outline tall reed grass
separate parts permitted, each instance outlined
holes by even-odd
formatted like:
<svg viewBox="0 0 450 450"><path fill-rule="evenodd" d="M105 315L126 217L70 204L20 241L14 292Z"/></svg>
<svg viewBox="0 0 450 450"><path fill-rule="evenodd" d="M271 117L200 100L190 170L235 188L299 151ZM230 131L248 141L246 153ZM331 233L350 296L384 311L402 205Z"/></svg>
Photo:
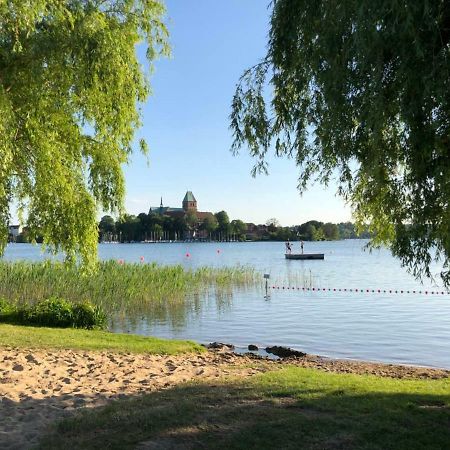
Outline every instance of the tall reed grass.
<svg viewBox="0 0 450 450"><path fill-rule="evenodd" d="M18 304L33 304L41 300L54 296L77 302L88 300L101 307L109 314L149 313L149 309L166 311L168 305L182 304L187 296L215 290L229 290L236 286L249 286L256 284L257 276L253 269L243 267L221 268L213 268L205 267L194 270L185 269L181 266L160 266L156 264L120 264L115 261L99 262L98 272L86 274L76 267L69 267L61 263L47 261L38 263L26 262L0 262L0 296Z"/></svg>

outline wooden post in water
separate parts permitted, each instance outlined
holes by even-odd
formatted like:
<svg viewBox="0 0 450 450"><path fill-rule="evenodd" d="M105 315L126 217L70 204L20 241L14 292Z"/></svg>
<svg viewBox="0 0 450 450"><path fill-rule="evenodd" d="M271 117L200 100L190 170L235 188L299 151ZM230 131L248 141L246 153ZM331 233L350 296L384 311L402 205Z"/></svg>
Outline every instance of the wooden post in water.
<svg viewBox="0 0 450 450"><path fill-rule="evenodd" d="M264 298L267 299L269 298L268 291L268 281L270 277L270 274L265 273L264 275L265 283L265 290L266 294Z"/></svg>

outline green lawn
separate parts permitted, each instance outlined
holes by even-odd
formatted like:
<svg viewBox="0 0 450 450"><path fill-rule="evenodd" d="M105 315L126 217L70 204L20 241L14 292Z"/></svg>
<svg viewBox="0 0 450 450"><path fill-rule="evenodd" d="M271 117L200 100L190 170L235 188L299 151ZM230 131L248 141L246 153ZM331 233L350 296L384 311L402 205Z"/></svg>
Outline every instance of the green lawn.
<svg viewBox="0 0 450 450"><path fill-rule="evenodd" d="M90 350L100 351L107 350L119 352L166 354L173 354L189 352L197 352L206 351L203 347L196 343L189 341L168 340L129 334L122 334L93 330L83 330L68 328L63 329L38 327L30 327L0 324L0 345L7 346L33 348Z"/></svg>
<svg viewBox="0 0 450 450"><path fill-rule="evenodd" d="M329 373L317 370L294 367L288 367L248 379L232 379L184 385L143 396L119 400L96 410L85 410L73 418L62 421L40 444L46 449L130 449L141 443L147 443L141 448L162 448L285 449L406 449L448 449L450 445L450 379L436 380L399 380L369 376Z"/></svg>

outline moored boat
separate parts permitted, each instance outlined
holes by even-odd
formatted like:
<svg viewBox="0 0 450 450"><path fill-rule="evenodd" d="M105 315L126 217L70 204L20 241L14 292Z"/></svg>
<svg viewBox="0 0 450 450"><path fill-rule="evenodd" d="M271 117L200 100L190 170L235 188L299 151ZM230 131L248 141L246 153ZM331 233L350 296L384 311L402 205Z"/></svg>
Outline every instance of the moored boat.
<svg viewBox="0 0 450 450"><path fill-rule="evenodd" d="M324 254L322 253L297 253L299 254L291 253L286 253L285 256L286 259L299 260L323 260L324 258Z"/></svg>

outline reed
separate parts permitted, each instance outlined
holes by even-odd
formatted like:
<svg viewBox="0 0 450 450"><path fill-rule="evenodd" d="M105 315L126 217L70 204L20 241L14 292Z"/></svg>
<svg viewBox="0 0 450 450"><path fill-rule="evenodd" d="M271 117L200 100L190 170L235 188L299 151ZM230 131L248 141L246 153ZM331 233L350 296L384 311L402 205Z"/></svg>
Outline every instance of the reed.
<svg viewBox="0 0 450 450"><path fill-rule="evenodd" d="M78 267L70 267L58 262L0 262L0 296L19 305L33 304L44 299L55 296L76 302L88 300L99 306L110 315L133 312L138 313L142 311L149 312L149 308L156 310L164 305L165 311L168 304L175 305L183 304L187 296L219 289L227 290L237 286L248 286L256 283L257 276L253 269L239 266L223 268L204 267L194 270L185 269L181 266L160 266L156 264L122 264L111 260L99 263L98 270L91 274L83 273Z"/></svg>

